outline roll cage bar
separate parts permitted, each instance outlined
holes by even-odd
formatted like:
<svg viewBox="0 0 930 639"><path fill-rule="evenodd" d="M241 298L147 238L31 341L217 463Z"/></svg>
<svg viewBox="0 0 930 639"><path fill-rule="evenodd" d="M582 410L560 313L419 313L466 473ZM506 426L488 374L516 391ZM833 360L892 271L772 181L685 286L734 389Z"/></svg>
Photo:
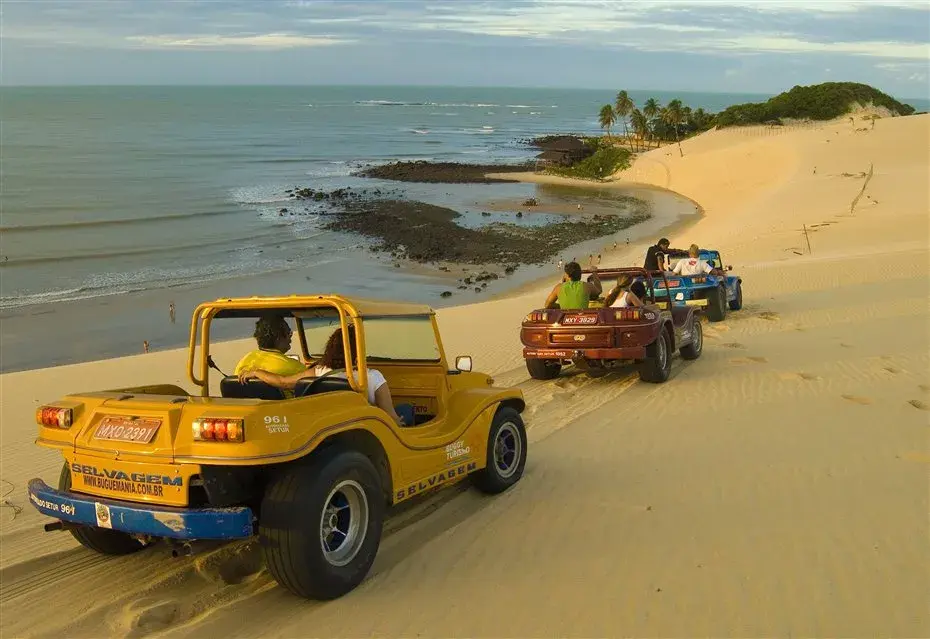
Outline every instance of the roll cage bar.
<svg viewBox="0 0 930 639"><path fill-rule="evenodd" d="M655 292L655 281L661 279L662 284L667 291L669 287L665 271L649 271L640 267L618 267L614 268L597 269L597 271L586 269L582 271L582 275L589 275L596 272L599 278L603 279L616 278L624 274L630 275L634 281L641 279L647 283L648 292L651 298L651 303L656 305Z"/></svg>
<svg viewBox="0 0 930 639"><path fill-rule="evenodd" d="M365 339L361 314L349 301L338 296L319 296L311 297L292 296L286 297L217 300L200 304L194 311L191 322L187 368L187 374L190 381L201 389L200 396L209 397L210 341L210 329L213 319L227 317L246 317L257 318L267 314L277 314L295 318L298 329L298 338L304 362L310 359L303 327L303 314L314 309L335 310L343 336L344 360L348 363L353 361L347 334L349 323L355 324L357 376L355 366L346 365L346 378L352 389L367 395L367 371ZM198 365L199 373L195 371L198 331L201 339Z"/></svg>

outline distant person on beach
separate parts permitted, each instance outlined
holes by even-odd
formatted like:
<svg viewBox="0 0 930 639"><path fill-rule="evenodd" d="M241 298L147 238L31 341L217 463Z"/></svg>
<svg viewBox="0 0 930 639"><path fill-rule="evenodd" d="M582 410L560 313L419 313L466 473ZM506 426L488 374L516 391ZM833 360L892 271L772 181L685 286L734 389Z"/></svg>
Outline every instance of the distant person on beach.
<svg viewBox="0 0 930 639"><path fill-rule="evenodd" d="M144 340L143 343L143 349L144 353L149 353L149 344L147 340Z"/></svg>
<svg viewBox="0 0 930 639"><path fill-rule="evenodd" d="M333 373L333 377L346 379L346 372L336 372L347 368L344 355L344 343L342 329L336 329L327 341L319 364L310 369L293 360L289 360L301 369L292 373L277 373L260 367L244 368L237 367L236 373L241 382L256 379L280 389L291 395L298 381L302 379L310 379ZM371 405L380 407L392 417L397 425L415 425L415 412L412 404L400 404L395 408L388 384L382 373L376 369L367 367L367 399ZM357 374L357 345L354 326L348 326L349 339L349 350L352 354L354 370ZM277 347L284 347L286 338L287 349L290 348L291 335L290 330L283 318L279 318L288 329L287 338L279 331ZM278 351L286 359L282 352Z"/></svg>
<svg viewBox="0 0 930 639"><path fill-rule="evenodd" d="M587 282L581 281L582 271L581 266L576 262L572 261L565 265L562 281L553 288L545 302L545 308L559 308L565 310L570 310L586 309L591 298L597 298L602 293L602 286L596 268Z"/></svg>
<svg viewBox="0 0 930 639"><path fill-rule="evenodd" d="M558 270L563 270L564 264L563 259L560 258L558 262Z"/></svg>
<svg viewBox="0 0 930 639"><path fill-rule="evenodd" d="M172 301L169 305L169 315L171 324L175 323L176 318L175 311L175 306L173 302Z"/></svg>
<svg viewBox="0 0 930 639"><path fill-rule="evenodd" d="M713 269L708 263L703 260L699 259L699 248L696 244L692 244L689 248L689 258L679 260L672 272L679 275L698 275L711 273Z"/></svg>
<svg viewBox="0 0 930 639"><path fill-rule="evenodd" d="M640 297L631 290L631 285L633 281L632 275L624 274L617 278L617 283L608 293L604 302L607 307L615 308L636 307L643 305Z"/></svg>
<svg viewBox="0 0 930 639"><path fill-rule="evenodd" d="M598 254L596 260L596 265L600 265L602 257L601 254Z"/></svg>

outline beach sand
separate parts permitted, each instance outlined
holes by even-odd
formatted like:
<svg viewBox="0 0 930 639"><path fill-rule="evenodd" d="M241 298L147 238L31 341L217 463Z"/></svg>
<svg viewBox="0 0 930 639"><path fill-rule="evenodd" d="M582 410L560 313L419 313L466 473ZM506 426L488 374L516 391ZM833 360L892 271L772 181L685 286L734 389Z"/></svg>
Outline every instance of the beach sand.
<svg viewBox="0 0 930 639"><path fill-rule="evenodd" d="M773 132L765 127L710 132L682 143L644 153L613 185L639 183L671 189L701 204L703 217L669 234L673 246L718 247L744 281L745 307L721 323L705 324L705 350L699 361L674 361L672 377L664 386L640 383L632 370L593 380L571 373L549 382L529 380L523 366L517 328L526 311L538 306L552 283L496 300L439 311L447 355L472 354L476 369L492 373L499 384L518 384L526 394L530 452L525 477L515 488L493 499L465 489L446 491L392 520L370 577L356 591L333 603L304 602L288 594L259 569L254 546L231 546L190 559L175 559L161 546L129 557L105 558L83 550L66 533L42 533L43 518L26 502L25 484L32 476L55 482L61 462L56 454L34 446L33 407L68 392L159 382L186 384L184 350L2 375L2 474L5 504L0 515L0 632L5 637L59 636L284 637L313 636L639 636L643 637L930 636L930 548L928 495L930 395L930 191L930 115L878 120L873 131L856 132L845 122ZM637 241L605 257L604 266L639 262L649 242ZM250 342L218 345L217 360L234 361ZM853 211L850 206L862 188L870 165L873 172Z"/></svg>

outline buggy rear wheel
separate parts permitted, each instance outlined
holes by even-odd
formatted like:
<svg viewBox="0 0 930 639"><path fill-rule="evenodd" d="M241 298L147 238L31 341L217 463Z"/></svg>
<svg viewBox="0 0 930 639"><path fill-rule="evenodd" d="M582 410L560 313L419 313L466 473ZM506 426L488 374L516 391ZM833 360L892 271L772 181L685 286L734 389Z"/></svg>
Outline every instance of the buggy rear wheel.
<svg viewBox="0 0 930 639"><path fill-rule="evenodd" d="M725 319L727 311L727 304L725 288L721 286L717 288L713 291L708 293L707 299L708 303L706 313L710 321L715 322L721 321Z"/></svg>
<svg viewBox="0 0 930 639"><path fill-rule="evenodd" d="M730 310L737 311L741 309L743 305L743 298L741 284L740 282L737 282L736 287L736 294L735 299L729 302L729 306Z"/></svg>
<svg viewBox="0 0 930 639"><path fill-rule="evenodd" d="M526 359L526 367L532 379L545 380L553 379L559 376L561 369L561 364L558 360Z"/></svg>
<svg viewBox="0 0 930 639"><path fill-rule="evenodd" d="M669 378L671 366L671 342L667 330L663 328L654 342L646 347L646 358L640 363L639 374L641 380L652 383L663 383Z"/></svg>
<svg viewBox="0 0 930 639"><path fill-rule="evenodd" d="M369 458L360 452L335 446L310 457L307 464L299 463L287 468L269 484L262 502L259 524L259 537L266 566L277 582L296 595L310 599L329 600L342 596L356 587L367 575L378 551L382 530L385 501L377 471Z"/></svg>
<svg viewBox="0 0 930 639"><path fill-rule="evenodd" d="M68 528L71 535L83 546L95 552L108 555L124 555L134 553L149 545L127 533L111 529L82 525ZM69 491L71 487L71 475L67 463L65 463L60 474L58 488L62 491Z"/></svg>
<svg viewBox="0 0 930 639"><path fill-rule="evenodd" d="M678 350L683 359L690 360L698 359L701 355L703 348L703 339L702 324L700 320L697 316L692 316L692 342Z"/></svg>

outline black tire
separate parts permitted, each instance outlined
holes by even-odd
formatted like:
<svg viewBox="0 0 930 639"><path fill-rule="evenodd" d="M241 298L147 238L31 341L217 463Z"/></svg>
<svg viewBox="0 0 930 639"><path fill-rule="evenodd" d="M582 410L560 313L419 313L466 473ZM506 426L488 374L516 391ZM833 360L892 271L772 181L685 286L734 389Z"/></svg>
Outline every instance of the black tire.
<svg viewBox="0 0 930 639"><path fill-rule="evenodd" d="M559 376L562 367L560 361L537 359L527 359L525 364L530 375L533 379L544 380L554 379Z"/></svg>
<svg viewBox="0 0 930 639"><path fill-rule="evenodd" d="M716 289L712 292L709 292L707 297L708 303L706 307L706 313L709 320L713 322L721 321L725 319L727 310L727 305L725 288L721 286Z"/></svg>
<svg viewBox="0 0 930 639"><path fill-rule="evenodd" d="M124 555L133 553L145 548L148 544L126 533L109 529L89 526L81 526L68 529L73 537L83 546L97 553L109 555ZM68 491L71 487L71 474L66 462L62 468L59 479L59 490Z"/></svg>
<svg viewBox="0 0 930 639"><path fill-rule="evenodd" d="M736 298L728 303L730 310L737 311L741 309L743 305L743 298L741 286L741 282L737 282L736 287Z"/></svg>
<svg viewBox="0 0 930 639"><path fill-rule="evenodd" d="M700 357L703 349L703 340L702 323L698 317L692 315L692 342L678 350L683 359L690 360L695 360Z"/></svg>
<svg viewBox="0 0 930 639"><path fill-rule="evenodd" d="M336 446L316 453L304 463L290 465L269 483L262 502L259 523L259 539L266 567L278 583L299 597L321 600L335 599L349 592L365 579L376 556L380 543L386 502L378 473L370 459L362 453ZM324 550L324 543L334 544L328 555Z"/></svg>
<svg viewBox="0 0 930 639"><path fill-rule="evenodd" d="M512 408L500 407L492 422L488 437L486 467L473 475L473 482L482 491L489 494L499 494L519 481L523 474L527 457L527 449L528 445L525 428L520 414Z"/></svg>
<svg viewBox="0 0 930 639"><path fill-rule="evenodd" d="M641 380L652 383L664 383L668 378L670 373L672 353L671 342L667 331L664 327L655 341L646 347L646 357L639 365L639 376Z"/></svg>

